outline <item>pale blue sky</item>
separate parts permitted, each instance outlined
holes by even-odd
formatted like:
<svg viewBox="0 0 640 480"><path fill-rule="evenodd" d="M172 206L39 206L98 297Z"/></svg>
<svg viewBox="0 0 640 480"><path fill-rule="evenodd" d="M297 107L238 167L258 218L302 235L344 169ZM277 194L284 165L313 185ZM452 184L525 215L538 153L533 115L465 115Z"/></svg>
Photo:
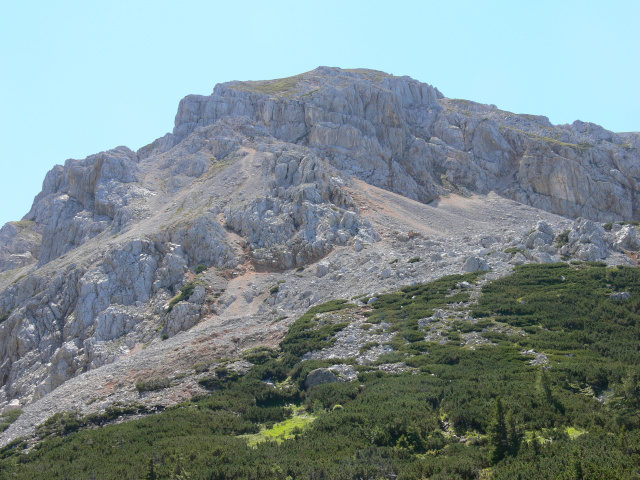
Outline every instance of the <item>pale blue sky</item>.
<svg viewBox="0 0 640 480"><path fill-rule="evenodd" d="M313 69L319 65L374 68L398 75L407 75L438 87L446 96L496 104L499 108L516 112L547 115L553 123L569 123L576 119L595 122L615 131L640 131L638 81L640 70L640 1L442 1L244 1L228 2L200 1L22 1L4 2L0 14L0 106L2 114L0 122L0 224L21 218L29 209L49 168L70 158L81 158L122 144L136 150L171 130L179 99L190 93L210 94L216 83L232 80L254 80L284 77Z"/></svg>

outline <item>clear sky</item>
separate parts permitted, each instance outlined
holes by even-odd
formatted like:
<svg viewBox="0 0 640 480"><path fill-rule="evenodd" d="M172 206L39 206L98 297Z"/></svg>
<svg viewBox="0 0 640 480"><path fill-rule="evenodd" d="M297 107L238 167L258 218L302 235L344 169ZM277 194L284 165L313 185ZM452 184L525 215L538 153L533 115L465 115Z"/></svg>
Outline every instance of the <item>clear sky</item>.
<svg viewBox="0 0 640 480"><path fill-rule="evenodd" d="M547 115L553 123L569 123L577 119L594 122L614 131L640 131L638 80L640 76L640 0L444 1L299 1L124 1L5 1L0 12L0 167L0 224L21 218L29 210L34 196L40 191L46 171L69 158L81 158L122 144L136 150L171 130L179 100L188 94L210 94L216 82L279 78L311 70L319 65L373 68L397 75L407 75L438 87L445 96L495 104L504 111Z"/></svg>

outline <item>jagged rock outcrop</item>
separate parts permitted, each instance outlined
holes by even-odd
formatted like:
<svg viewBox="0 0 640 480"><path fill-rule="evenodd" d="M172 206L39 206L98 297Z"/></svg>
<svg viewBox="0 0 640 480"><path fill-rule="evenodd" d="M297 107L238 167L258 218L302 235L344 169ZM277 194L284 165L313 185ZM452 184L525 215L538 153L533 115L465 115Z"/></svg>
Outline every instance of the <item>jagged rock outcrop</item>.
<svg viewBox="0 0 640 480"><path fill-rule="evenodd" d="M216 86L211 96L190 95L180 102L173 131L136 152L120 147L54 167L46 176L43 187L23 221L9 223L0 230L0 398L0 409L17 397L24 405L44 396L70 378L117 361L148 344L170 338L230 308L240 297L248 304L263 296L258 312L278 317L278 308L305 308L323 299L312 285L295 297L277 289L270 296L256 288L234 293L224 292L229 280L251 268L270 273L304 266L320 260L313 274L316 282L341 284L350 271L323 258L340 246L362 255L386 233L408 248L438 248L425 254L432 272L446 264L451 271L475 271L531 261L555 261L564 256L584 260L607 259L613 251L638 250L637 232L630 228L607 234L597 222L639 217L636 178L640 178L640 134L616 134L584 122L553 127L546 117L512 114L487 105L445 98L436 88L406 77L395 77L378 71L320 68L295 77L263 82L231 82ZM561 245L557 239L562 232L544 222L525 234L485 232L479 237L463 237L478 245L448 251L415 235L374 229L370 221L361 182L425 203L444 195L495 192L518 202L578 219ZM415 278L421 266L378 255L361 274L388 285ZM419 228L423 223L412 217L409 221ZM506 246L519 252L505 254Z"/></svg>
<svg viewBox="0 0 640 480"><path fill-rule="evenodd" d="M602 225L589 220L579 218L575 221L573 229L568 233L568 243L560 248L560 253L566 255L575 257L579 260L586 261L597 261L606 259L609 253L612 239L606 233Z"/></svg>
<svg viewBox="0 0 640 480"><path fill-rule="evenodd" d="M624 225L616 235L615 240L615 247L623 251L636 251L640 250L640 239L638 236L638 229L633 225Z"/></svg>
<svg viewBox="0 0 640 480"><path fill-rule="evenodd" d="M251 202L228 206L225 211L227 225L247 239L251 246L253 258L260 264L277 268L287 268L298 267L324 257L334 245L344 245L356 235L371 241L377 238L370 225L357 214L358 208L341 187L343 182L338 178L330 178L316 155L304 155L300 152L294 150L266 156L263 166L263 173L271 177L268 194Z"/></svg>
<svg viewBox="0 0 640 480"><path fill-rule="evenodd" d="M486 271L490 269L485 259L474 256L470 256L465 262L463 268L465 272L471 272Z"/></svg>
<svg viewBox="0 0 640 480"><path fill-rule="evenodd" d="M4 225L0 230L0 272L23 267L36 263L40 255L42 239L42 235L35 230L36 222L24 221L18 222L10 222Z"/></svg>
<svg viewBox="0 0 640 480"><path fill-rule="evenodd" d="M119 147L113 150L90 156L80 161L68 160L64 167L56 166L47 175L43 184L43 190L35 199L31 210L23 219L35 222L42 235L42 248L38 264L43 265L94 237L109 227L117 231L128 223L138 213L132 205L135 199L142 198L151 193L138 184L140 173L137 166L138 158L135 153L126 147Z"/></svg>

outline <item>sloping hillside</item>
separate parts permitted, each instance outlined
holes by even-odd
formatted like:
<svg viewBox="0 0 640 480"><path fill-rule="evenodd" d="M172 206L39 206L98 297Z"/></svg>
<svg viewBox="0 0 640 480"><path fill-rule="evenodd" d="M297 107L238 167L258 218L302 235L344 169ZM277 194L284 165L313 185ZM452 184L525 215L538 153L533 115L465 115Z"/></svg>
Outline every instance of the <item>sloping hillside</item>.
<svg viewBox="0 0 640 480"><path fill-rule="evenodd" d="M121 147L53 167L24 220L5 225L0 232L0 409L25 412L0 435L2 445L28 434L53 414L66 411L100 415L116 405L140 404L149 411L174 405L205 391L192 365L224 358L239 359L248 347L278 345L294 320L311 307L334 299L373 296L448 275L490 270L488 279L507 275L515 265L561 261L604 261L611 265L634 265L640 245L635 226L622 223L637 218L638 134L616 134L590 124L553 126L543 117L512 114L490 106L445 98L436 88L406 77L397 77L374 71L322 67L292 78L259 82L231 82L216 86L211 96L187 96L179 105L174 131L136 152ZM157 380L167 388L140 392L136 385Z"/></svg>

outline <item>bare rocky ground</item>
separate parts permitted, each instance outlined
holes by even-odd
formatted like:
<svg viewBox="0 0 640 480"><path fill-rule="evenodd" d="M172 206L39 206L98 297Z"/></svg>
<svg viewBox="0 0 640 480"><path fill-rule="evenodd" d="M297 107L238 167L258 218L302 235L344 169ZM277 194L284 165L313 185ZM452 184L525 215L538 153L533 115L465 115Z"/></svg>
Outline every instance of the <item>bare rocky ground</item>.
<svg viewBox="0 0 640 480"><path fill-rule="evenodd" d="M194 365L215 364L222 358L239 358L243 351L258 345L276 346L294 320L311 306L335 298L351 299L363 295L370 297L411 284L427 282L449 274L463 273L470 256L485 260L491 270L485 278L497 278L510 272L514 263L529 262L518 254L504 253L508 248L521 247L526 253L525 238L543 220L557 233L571 228L573 221L493 195L469 197L454 196L426 205L357 181L350 190L365 215L381 235L380 241L339 247L317 264L281 272L257 272L251 264L241 265L230 271L220 311L207 317L195 326L166 340L156 338L147 344L139 344L128 350L116 361L72 378L43 398L25 407L24 413L0 438L2 445L18 437L32 435L36 426L58 411L78 411L84 414L99 411L118 402L169 406L206 391L196 383L201 375L194 370ZM338 342L334 350L311 358L344 358L353 355L366 343L363 335L355 339L352 330L360 330L361 319L340 334L348 341ZM451 319L451 312L440 312L425 324L425 334L436 337ZM172 386L155 392L139 393L135 384L154 378L172 378ZM625 254L613 252L607 260L614 265L634 263ZM380 347L362 356L372 361L388 349ZM382 343L390 339L382 332L366 340ZM469 344L479 340L470 335L463 340ZM464 318L465 313L457 310L453 315ZM276 284L278 292L269 293ZM213 280L221 280L212 273Z"/></svg>

